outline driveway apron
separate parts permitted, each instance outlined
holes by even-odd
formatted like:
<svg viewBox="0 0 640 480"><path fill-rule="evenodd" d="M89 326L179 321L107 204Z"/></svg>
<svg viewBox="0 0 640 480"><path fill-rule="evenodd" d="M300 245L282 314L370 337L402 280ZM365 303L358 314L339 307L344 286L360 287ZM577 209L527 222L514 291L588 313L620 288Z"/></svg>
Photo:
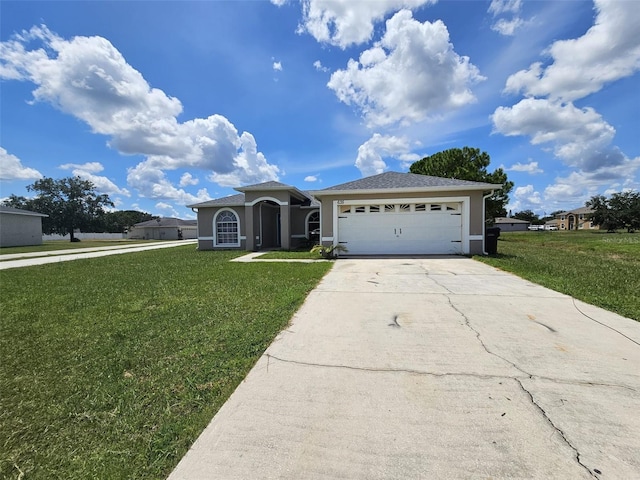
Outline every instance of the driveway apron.
<svg viewBox="0 0 640 480"><path fill-rule="evenodd" d="M265 479L564 478L640 478L640 324L470 259L448 258L341 259L310 294L286 330L282 331L174 470L169 479Z"/></svg>

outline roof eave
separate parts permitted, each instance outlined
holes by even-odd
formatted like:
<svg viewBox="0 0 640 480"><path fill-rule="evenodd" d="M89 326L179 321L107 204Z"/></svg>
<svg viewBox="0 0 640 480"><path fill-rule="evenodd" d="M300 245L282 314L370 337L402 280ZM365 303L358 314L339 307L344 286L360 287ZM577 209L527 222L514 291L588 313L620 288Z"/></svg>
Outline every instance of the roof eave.
<svg viewBox="0 0 640 480"><path fill-rule="evenodd" d="M249 192L259 192L264 191L266 192L283 191L294 194L302 200L310 198L297 188L293 186L284 186L256 187L238 187L233 189L242 193Z"/></svg>
<svg viewBox="0 0 640 480"><path fill-rule="evenodd" d="M480 191L495 190L503 187L503 185L497 184L477 184L475 185L457 185L439 186L417 187L384 188L372 189L357 189L335 190L326 190L308 191L315 197L320 197L332 195L361 194L375 194L400 193L421 192L428 193L432 192L455 191Z"/></svg>

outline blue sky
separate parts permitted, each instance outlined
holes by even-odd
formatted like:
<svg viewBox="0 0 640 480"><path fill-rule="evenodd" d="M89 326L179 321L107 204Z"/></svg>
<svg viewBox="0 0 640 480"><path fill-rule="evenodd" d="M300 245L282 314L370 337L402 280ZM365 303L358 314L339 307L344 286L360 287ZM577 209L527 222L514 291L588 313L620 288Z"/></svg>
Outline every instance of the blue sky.
<svg viewBox="0 0 640 480"><path fill-rule="evenodd" d="M0 8L0 197L29 194L24 187L39 178L77 175L89 179L121 209L138 209L157 215L196 218L185 205L235 193L233 187L276 179L303 189L319 189L385 171L406 171L413 161L448 148L472 146L490 153L490 170L503 166L514 183L509 210L531 209L540 214L582 206L592 195L640 188L640 72L640 9L634 0L553 2L516 0L470 1L403 0L201 1L1 1Z"/></svg>

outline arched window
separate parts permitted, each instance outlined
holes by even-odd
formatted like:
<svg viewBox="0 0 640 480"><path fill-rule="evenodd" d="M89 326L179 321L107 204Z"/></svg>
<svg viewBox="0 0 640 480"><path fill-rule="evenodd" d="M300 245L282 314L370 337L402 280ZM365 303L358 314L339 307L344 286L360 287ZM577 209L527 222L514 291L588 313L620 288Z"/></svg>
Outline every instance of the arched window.
<svg viewBox="0 0 640 480"><path fill-rule="evenodd" d="M239 235L239 223L238 218L235 213L229 210L223 210L217 214L215 222L215 230L216 238L215 242L217 246L240 246Z"/></svg>
<svg viewBox="0 0 640 480"><path fill-rule="evenodd" d="M308 215L307 220L307 239L314 236L318 237L320 232L319 233L320 225L320 215L319 211L315 211Z"/></svg>

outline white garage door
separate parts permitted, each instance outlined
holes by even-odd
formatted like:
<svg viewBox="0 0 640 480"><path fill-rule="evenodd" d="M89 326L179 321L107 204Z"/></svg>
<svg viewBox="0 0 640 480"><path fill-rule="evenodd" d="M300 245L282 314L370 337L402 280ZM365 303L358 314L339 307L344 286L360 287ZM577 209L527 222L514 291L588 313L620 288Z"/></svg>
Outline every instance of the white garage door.
<svg viewBox="0 0 640 480"><path fill-rule="evenodd" d="M349 254L462 254L462 219L460 203L412 203L406 204L357 205L338 205L338 241L348 249Z"/></svg>

